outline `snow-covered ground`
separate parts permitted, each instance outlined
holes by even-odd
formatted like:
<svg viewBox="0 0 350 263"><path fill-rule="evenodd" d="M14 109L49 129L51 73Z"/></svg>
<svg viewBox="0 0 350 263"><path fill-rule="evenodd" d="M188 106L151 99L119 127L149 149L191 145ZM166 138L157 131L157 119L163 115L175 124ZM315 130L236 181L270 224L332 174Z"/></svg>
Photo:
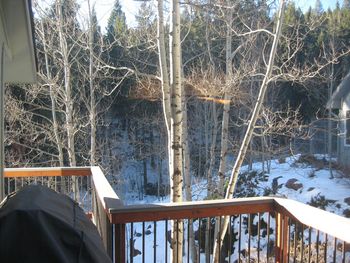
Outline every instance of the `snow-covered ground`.
<svg viewBox="0 0 350 263"><path fill-rule="evenodd" d="M273 184L277 182L277 192L270 195L280 196L299 201L308 205L313 197L314 200L324 195L325 200L329 200L329 204L324 209L343 216L343 211L350 208L350 205L343 201L350 196L350 176L346 177L339 171L333 169L333 179L331 179L331 175L329 170L326 166L322 169L306 163L299 162L300 155L285 158L285 162L280 163L280 160L271 160L271 166L270 173L265 173L266 180L258 180L258 184L255 190L256 196L262 196L267 189L273 188ZM169 202L169 196L161 198L154 196L145 195L141 201L137 193L128 191L125 195L124 200L126 204L160 203ZM203 200L207 196L206 184L206 180L193 179L192 184L192 188L193 200ZM291 179L296 179L295 185L299 183L303 186L296 190L286 187L286 182ZM262 163L254 163L252 169L260 174L262 167ZM248 171L248 166L243 166L241 170L242 174ZM324 156L319 156L321 162ZM240 176L244 181L244 174ZM231 174L228 171L227 177Z"/></svg>
<svg viewBox="0 0 350 263"><path fill-rule="evenodd" d="M349 177L345 177L341 172L333 171L333 179L331 179L331 175L327 165L322 165L323 159L323 155L317 158L321 161L316 165L299 161L300 155L287 158L283 161L279 160L271 160L271 166L270 173L261 175L262 163L255 163L252 170L256 171L260 179L257 180L253 191L257 196L267 194L287 197L307 204L311 203L336 214L343 215L344 211L350 208L345 199L350 197L350 181ZM147 262L153 262L154 256L154 244L156 244L156 262L164 262L165 254L165 249L163 245L165 241L166 226L165 222L157 222L155 231L153 222L146 222L145 224L137 223L132 226L133 237L131 241L131 225L127 225L128 233L127 255L130 255L130 242L135 242L133 262L142 262L143 256ZM128 204L154 203L169 202L169 196L159 199L155 196L144 196L143 200L139 200L139 195L129 192L124 195L125 201ZM192 189L194 201L206 198L206 182L202 180L194 180ZM267 240L264 236L260 241L262 248L261 256L265 258L266 252ZM241 167L242 174L241 179L244 184L239 189L246 187L244 177L248 167ZM251 241L252 247L256 247L257 241L256 237L252 237ZM246 246L247 238L245 233L242 239L242 247ZM170 254L169 242L167 248L168 258ZM201 262L204 262L204 253L201 253ZM236 230L238 227L238 219L234 223ZM265 213L263 221L267 222L267 216ZM198 229L198 220L193 228ZM142 233L146 233L143 241L142 237ZM255 217L253 222L257 221L257 217ZM167 229L170 230L170 222ZM185 257L187 254L185 247Z"/></svg>

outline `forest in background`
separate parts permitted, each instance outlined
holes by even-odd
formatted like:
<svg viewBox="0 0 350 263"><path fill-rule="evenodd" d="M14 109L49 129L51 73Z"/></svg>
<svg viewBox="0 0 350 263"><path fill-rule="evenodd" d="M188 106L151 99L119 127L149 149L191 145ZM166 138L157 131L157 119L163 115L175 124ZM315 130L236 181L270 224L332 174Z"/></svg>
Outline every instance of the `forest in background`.
<svg viewBox="0 0 350 263"><path fill-rule="evenodd" d="M203 180L207 199L238 197L246 193L241 189L236 191L236 186L254 180L254 176L268 175L272 159L282 159L291 154L310 152L299 145L301 141L311 140L314 120L324 119L330 121L337 118L336 112L330 112L325 107L334 90L349 70L350 54L350 0L339 1L334 10L323 10L320 0L305 13L292 1L247 0L243 1L227 0L214 1L190 0L180 4L179 0L142 2L134 27L128 26L119 1L115 1L106 30L100 28L93 5L87 0L89 13L83 17L79 14L79 6L76 0L56 0L46 9L39 2L33 1L35 37L39 82L35 85L16 85L6 87L5 122L5 145L6 167L54 166L101 166L114 188L122 192L138 192L140 200L145 195L168 195L171 202L192 201L192 183L196 180ZM230 222L230 216L216 217L216 222L206 221L206 230L213 224L215 243L208 233L205 234L205 248L207 261L211 256L211 241L213 262L218 262L221 247ZM180 219L170 230L172 251L172 259L175 263L183 256L183 233L188 230L190 250L195 251L195 233L192 222L186 228ZM89 182L76 177L67 180L54 178L46 183L80 201L80 194L89 193ZM240 174L242 164L250 166L257 161L262 162L262 173L253 172ZM332 136L326 136L324 153L332 153ZM6 180L9 186L24 182ZM327 131L331 135L333 126L328 124Z"/></svg>
<svg viewBox="0 0 350 263"><path fill-rule="evenodd" d="M159 12L152 2L143 2L136 18L137 26L131 28L127 25L120 3L116 0L105 31L98 25L94 6L89 6L90 11L87 17L78 17L79 6L75 0L55 0L49 8L44 9L34 1L36 47L38 64L38 84L10 86L6 88L6 155L6 167L101 165L109 179L122 183L130 179L124 176L126 162L136 166L133 184L146 193L157 191L154 184L158 184L158 193L168 187L169 181L167 161L167 132L162 109L162 83L157 40L157 19ZM186 1L181 7L181 51L183 103L187 113L188 151L190 162L190 175L208 179L208 191L213 197L221 193L216 193L219 175L227 173L227 162L221 163L223 156L232 162L241 144L263 79L273 37L271 33L275 29L277 4L272 1L261 0L231 1ZM342 4L337 3L335 10L323 10L319 0L315 6L304 13L291 1L286 6L279 45L264 101L245 160L250 165L254 160L264 160L268 170L268 160L287 155L291 150L294 138L307 140L310 136L309 126L315 119L331 117L325 106L332 92L349 71L350 5L349 0L344 0ZM159 175L157 183L148 174L150 170ZM169 21L164 21L165 36L170 32ZM167 50L170 42L166 37L165 45ZM169 11L166 5L165 11L166 17Z"/></svg>

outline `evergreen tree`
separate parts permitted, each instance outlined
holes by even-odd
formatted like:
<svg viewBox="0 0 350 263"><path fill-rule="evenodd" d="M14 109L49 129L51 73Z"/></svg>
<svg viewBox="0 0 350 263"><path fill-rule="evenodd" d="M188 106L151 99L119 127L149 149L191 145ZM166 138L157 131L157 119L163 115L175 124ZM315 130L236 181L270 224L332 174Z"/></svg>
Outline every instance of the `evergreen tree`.
<svg viewBox="0 0 350 263"><path fill-rule="evenodd" d="M107 27L107 37L110 42L112 42L125 32L127 28L126 21L125 13L122 10L121 4L120 4L119 0L115 0L114 6L110 16L108 20Z"/></svg>
<svg viewBox="0 0 350 263"><path fill-rule="evenodd" d="M119 66L124 65L129 60L125 56L126 53L125 46L127 28L125 14L122 10L122 8L119 0L116 0L114 4L113 9L107 23L106 42L111 45L109 50L106 51L106 59L110 64L114 66Z"/></svg>
<svg viewBox="0 0 350 263"><path fill-rule="evenodd" d="M340 10L340 5L339 0L337 0L336 5L335 11L336 10Z"/></svg>
<svg viewBox="0 0 350 263"><path fill-rule="evenodd" d="M155 13L153 9L152 8L151 4L150 4L146 2L142 2L139 9L138 13L136 16L136 20L138 27L144 29L149 26L154 26L155 24Z"/></svg>

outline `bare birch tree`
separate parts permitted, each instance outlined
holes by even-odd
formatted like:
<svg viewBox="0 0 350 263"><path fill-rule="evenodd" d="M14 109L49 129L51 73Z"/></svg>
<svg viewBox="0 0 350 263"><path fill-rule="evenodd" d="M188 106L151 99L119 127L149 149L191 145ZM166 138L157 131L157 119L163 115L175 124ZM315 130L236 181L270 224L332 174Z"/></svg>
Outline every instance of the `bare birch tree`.
<svg viewBox="0 0 350 263"><path fill-rule="evenodd" d="M163 0L158 0L158 40L159 58L161 73L163 100L163 108L166 126L168 131L169 163L169 169L171 193L171 202L182 202L183 170L182 164L183 160L183 128L182 130L183 120L182 91L182 81L181 74L182 70L181 63L180 19L180 6L178 0L172 0L170 9L171 17L169 38L170 66L169 79L167 72L167 66L164 29ZM183 228L183 224L182 220L172 222L172 233L171 238L172 248L172 253L171 258L172 262L182 262Z"/></svg>
<svg viewBox="0 0 350 263"><path fill-rule="evenodd" d="M72 90L71 67L70 52L72 51L72 47L68 45L66 36L64 32L65 22L62 12L63 6L61 0L57 0L56 5L57 21L58 25L57 27L59 39L60 54L62 60L64 80L65 100L65 121L67 136L67 149L68 153L69 165L73 167L77 165L76 159L75 146L75 125L73 116L74 112L74 108L73 104L74 102ZM72 181L72 189L75 200L79 200L79 191L78 178L73 176Z"/></svg>
<svg viewBox="0 0 350 263"><path fill-rule="evenodd" d="M243 140L232 171L229 182L225 197L225 199L229 199L233 198L233 194L235 189L238 178L239 172L249 145L251 139L253 134L255 124L259 116L260 110L262 106L267 88L269 83L274 64L274 60L277 50L278 43L281 33L281 29L283 21L283 17L285 5L285 0L280 0L280 6L278 11L277 22L274 37L264 78L261 85L260 89L249 123ZM213 254L213 262L219 262L219 251L220 251L219 247L225 237L229 222L230 217L225 216L223 222L222 227L220 233L216 237Z"/></svg>

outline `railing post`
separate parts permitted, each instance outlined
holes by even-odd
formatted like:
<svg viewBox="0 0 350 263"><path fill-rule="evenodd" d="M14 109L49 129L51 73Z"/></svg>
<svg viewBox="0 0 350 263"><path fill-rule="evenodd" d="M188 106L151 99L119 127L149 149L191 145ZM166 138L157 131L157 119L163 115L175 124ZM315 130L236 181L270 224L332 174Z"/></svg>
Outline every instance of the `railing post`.
<svg viewBox="0 0 350 263"><path fill-rule="evenodd" d="M92 184L92 206L94 218L94 222L101 237L105 248L109 256L113 259L113 225L111 224L104 208L97 196L94 184Z"/></svg>
<svg viewBox="0 0 350 263"><path fill-rule="evenodd" d="M285 216L280 213L276 213L276 234L275 253L276 263L287 263L288 249L288 228L289 226L288 221L288 217Z"/></svg>
<svg viewBox="0 0 350 263"><path fill-rule="evenodd" d="M126 262L125 245L125 224L116 224L115 227L114 237L115 251L115 262L118 263L124 263Z"/></svg>

